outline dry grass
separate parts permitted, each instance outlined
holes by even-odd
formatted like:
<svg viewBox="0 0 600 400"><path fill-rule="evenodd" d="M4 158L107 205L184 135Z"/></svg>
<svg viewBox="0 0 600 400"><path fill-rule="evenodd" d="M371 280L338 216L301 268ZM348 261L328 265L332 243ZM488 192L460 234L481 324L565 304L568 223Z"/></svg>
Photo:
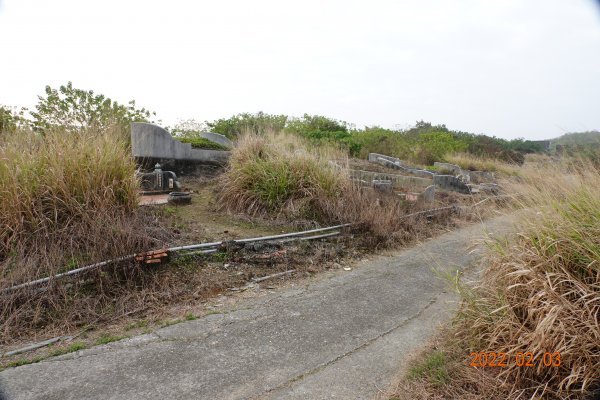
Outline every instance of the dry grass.
<svg viewBox="0 0 600 400"><path fill-rule="evenodd" d="M223 177L223 186L219 196L222 209L236 213L247 213L251 215L273 215L290 219L308 219L324 224L352 223L354 231L368 234L361 239L367 245L385 245L406 241L420 232L426 235L429 227L423 216L406 218L405 216L421 207L402 201L396 195L376 192L369 188L361 188L350 180L347 169L348 161L334 149L324 147L314 148L295 136L273 133L261 136L248 134L241 138L232 153L229 166ZM441 221L447 219L448 215L439 214L437 218ZM330 163L330 159L336 159L337 165Z"/></svg>
<svg viewBox="0 0 600 400"><path fill-rule="evenodd" d="M581 162L549 163L545 160L543 168L533 165L527 168L518 182L506 184L509 191L520 193L514 204L524 216L520 220L519 232L513 239L491 241L487 267L480 283L474 288L458 285L463 301L453 332L458 342L448 338L442 346L450 355L450 383L434 388L429 381L405 384L424 395L419 398L468 398L498 396L505 398L591 398L599 393L600 385L600 174L591 164ZM481 350L508 354L508 366L503 368L468 368L467 355ZM514 358L518 352L534 354L534 367L518 366ZM542 361L544 352L560 352L561 366L545 366Z"/></svg>
<svg viewBox="0 0 600 400"><path fill-rule="evenodd" d="M24 282L64 272L84 264L130 253L151 246L144 218L136 211L138 184L135 177L135 164L129 153L123 133L115 128L104 131L65 132L60 130L50 131L42 135L27 131L3 135L0 147L0 289ZM89 318L100 308L98 304L110 304L102 287L90 287L89 275L84 279L73 281L70 285L100 292L93 304L83 305L71 289L48 286L33 291L24 289L9 296L3 295L0 307L0 343L11 340L32 329L43 327L50 323L69 323ZM111 282L110 271L103 276L105 284Z"/></svg>
<svg viewBox="0 0 600 400"><path fill-rule="evenodd" d="M456 154L446 155L445 160L450 163L457 165L465 170L476 171L485 171L496 172L506 176L512 176L519 175L520 168L514 165L496 159L479 157L465 153L458 153Z"/></svg>

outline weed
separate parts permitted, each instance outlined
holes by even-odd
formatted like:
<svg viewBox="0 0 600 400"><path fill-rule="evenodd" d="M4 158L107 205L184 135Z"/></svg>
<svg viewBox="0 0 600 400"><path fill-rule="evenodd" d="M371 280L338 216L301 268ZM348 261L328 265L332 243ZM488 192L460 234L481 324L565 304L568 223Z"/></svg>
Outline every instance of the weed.
<svg viewBox="0 0 600 400"><path fill-rule="evenodd" d="M86 348L86 347L85 343L81 342L76 342L74 343L73 343L67 347L58 348L50 353L50 356L57 356L74 352L81 350Z"/></svg>
<svg viewBox="0 0 600 400"><path fill-rule="evenodd" d="M212 259L219 262L223 262L228 260L230 256L227 252L223 251L219 251L211 254Z"/></svg>
<svg viewBox="0 0 600 400"><path fill-rule="evenodd" d="M169 320L163 321L160 325L161 328L163 328L171 326L183 322L183 320L179 319L172 319L174 320Z"/></svg>
<svg viewBox="0 0 600 400"><path fill-rule="evenodd" d="M45 359L45 357L39 356L31 359L21 359L7 363L5 367L4 368L0 368L0 370L7 368L19 367L19 366L37 363Z"/></svg>
<svg viewBox="0 0 600 400"><path fill-rule="evenodd" d="M450 380L446 366L446 357L444 353L436 350L425 356L425 359L417 365L411 368L408 375L412 379L426 379L434 385L441 385L446 383Z"/></svg>
<svg viewBox="0 0 600 400"><path fill-rule="evenodd" d="M227 147L211 141L205 138L199 137L180 137L182 138L177 138L180 142L185 143L190 143L192 146L192 148L204 149L215 150L229 150Z"/></svg>
<svg viewBox="0 0 600 400"><path fill-rule="evenodd" d="M147 327L148 323L148 320L144 320L146 319L130 323L126 325L125 330L128 331L135 329L143 328Z"/></svg>
<svg viewBox="0 0 600 400"><path fill-rule="evenodd" d="M175 207L170 206L166 206L162 208L162 211L165 216L170 217L174 216L177 212L177 208Z"/></svg>
<svg viewBox="0 0 600 400"><path fill-rule="evenodd" d="M460 291L463 301L457 321L457 333L465 347L465 353L487 349L512 355L522 352L532 352L539 368L522 368L511 362L502 371L502 379L514 383L515 392L534 393L538 396L568 397L575 392L584 395L600 384L600 330L597 317L600 306L600 186L600 172L589 163L567 162L562 164L546 165L542 168L533 167L526 170L518 182L506 184L509 190L521 194L514 204L522 215L518 233L513 240L492 241L486 270L478 287ZM544 352L561 353L561 365L545 369L541 363ZM554 177L550 182L546 176Z"/></svg>
<svg viewBox="0 0 600 400"><path fill-rule="evenodd" d="M101 345L106 344L117 341L127 338L127 336L122 336L106 334L102 334L96 341L95 344L97 345Z"/></svg>
<svg viewBox="0 0 600 400"><path fill-rule="evenodd" d="M198 318L191 313L187 313L184 317L185 320L188 321L195 320Z"/></svg>
<svg viewBox="0 0 600 400"><path fill-rule="evenodd" d="M72 130L55 127L45 131L43 135L22 129L9 134L0 132L0 242L0 289L74 269L79 266L120 256L148 248L152 238L146 231L145 218L137 208L138 181L135 176L136 165L123 132L118 128ZM35 295L33 291L15 291L0 303L0 330L3 338L17 338L48 324L70 325L77 321L97 319L99 314L105 314L113 296L102 296L92 304L85 304L80 299L117 289L119 285L94 285L100 280L110 281L119 275L110 270L88 274L68 288L43 290ZM57 287L61 285L58 281L49 285ZM83 285L84 291L77 292Z"/></svg>

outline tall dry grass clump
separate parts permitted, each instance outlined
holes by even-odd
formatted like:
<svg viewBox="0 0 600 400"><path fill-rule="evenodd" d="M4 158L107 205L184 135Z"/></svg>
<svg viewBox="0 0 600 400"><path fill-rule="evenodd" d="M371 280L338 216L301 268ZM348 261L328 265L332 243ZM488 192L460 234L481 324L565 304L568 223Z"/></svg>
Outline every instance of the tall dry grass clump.
<svg viewBox="0 0 600 400"><path fill-rule="evenodd" d="M337 149L325 146L313 147L297 136L271 132L264 135L245 134L239 140L229 159L229 165L222 179L222 188L219 195L219 207L232 212L283 217L289 220L309 220L324 224L353 223L353 231L366 233L362 239L370 245L381 245L395 243L419 236L419 232L425 233L426 223L417 223L417 218L405 218L406 214L419 208L402 201L396 195L376 192L369 188L362 188L349 179L347 158ZM442 220L445 215L438 215Z"/></svg>
<svg viewBox="0 0 600 400"><path fill-rule="evenodd" d="M138 250L147 243L136 210L138 185L135 175L136 166L127 148L125 136L117 127L101 131L89 130L78 132L68 132L58 129L47 131L43 135L26 130L1 134L0 147L0 290L17 284L67 271L90 262L98 261ZM33 291L28 302L16 295L11 297L3 295L0 307L1 335L10 336L18 326L43 324L51 312L56 316L58 304L70 302L72 298L58 289L47 288L42 291Z"/></svg>
<svg viewBox="0 0 600 400"><path fill-rule="evenodd" d="M223 190L221 194L222 204L230 210L241 211L254 215L272 212L296 211L300 213L310 213L315 210L309 202L321 198L333 198L341 195L347 186L348 180L341 170L329 164L326 158L308 150L300 137L271 132L265 135L245 134L240 138L236 147L232 152L224 179Z"/></svg>
<svg viewBox="0 0 600 400"><path fill-rule="evenodd" d="M534 166L526 169L519 183L514 183L509 190L520 194L517 203L523 209L521 230L514 240L493 243L489 264L481 282L474 292L464 291L465 299L460 316L459 337L469 338L470 351L490 351L506 353L509 357L508 367L494 370L499 379L514 385L512 397L549 396L578 398L600 388L600 172L588 163L553 164L541 169ZM535 357L534 367L517 366L514 357L519 353L531 352ZM560 366L545 366L542 359L545 352L560 353Z"/></svg>
<svg viewBox="0 0 600 400"><path fill-rule="evenodd" d="M510 164L494 158L486 157L481 157L466 153L447 154L444 158L447 162L457 165L464 170L477 171L485 171L496 172L508 176L519 175L520 168L514 164Z"/></svg>

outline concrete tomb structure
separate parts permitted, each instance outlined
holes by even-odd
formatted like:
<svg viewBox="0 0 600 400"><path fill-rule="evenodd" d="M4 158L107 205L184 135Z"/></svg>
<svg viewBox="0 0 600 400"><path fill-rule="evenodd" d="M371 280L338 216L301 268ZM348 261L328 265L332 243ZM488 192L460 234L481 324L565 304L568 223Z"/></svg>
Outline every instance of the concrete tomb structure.
<svg viewBox="0 0 600 400"><path fill-rule="evenodd" d="M375 180L387 180L391 181L394 187L409 188L425 188L432 184L432 179L404 175L367 171L350 169L349 172L351 179L368 182L372 182Z"/></svg>
<svg viewBox="0 0 600 400"><path fill-rule="evenodd" d="M429 185L419 196L419 200L423 202L433 202L435 198L435 186L433 185Z"/></svg>
<svg viewBox="0 0 600 400"><path fill-rule="evenodd" d="M385 166L391 168L397 169L416 176L424 178L429 178L433 177L434 173L429 171L418 169L407 165L403 163L397 158L375 153L369 153L368 157L368 161L380 164Z"/></svg>
<svg viewBox="0 0 600 400"><path fill-rule="evenodd" d="M373 180L372 183L373 188L376 190L384 192L392 192L393 190L392 180Z"/></svg>
<svg viewBox="0 0 600 400"><path fill-rule="evenodd" d="M450 163L434 162L434 166L452 173L453 174L458 176L459 175L467 178L462 180L466 183L474 183L489 182L495 179L495 174L490 171L476 171L464 170L458 166Z"/></svg>
<svg viewBox="0 0 600 400"><path fill-rule="evenodd" d="M151 194L162 193L167 193L180 190L181 189L181 185L175 173L171 171L163 171L161 165L157 163L153 172L147 173L140 173L139 176L142 182L140 182L143 193Z"/></svg>
<svg viewBox="0 0 600 400"><path fill-rule="evenodd" d="M173 138L169 132L159 126L149 123L134 122L131 126L131 143L133 155L143 168L149 168L156 163L160 163L163 167L181 174L194 174L205 166L218 166L223 165L227 162L230 152L224 151L192 148L191 144L181 142ZM216 143L230 147L234 146L226 137L212 133L206 133L203 137Z"/></svg>
<svg viewBox="0 0 600 400"><path fill-rule="evenodd" d="M434 175L433 180L434 185L435 185L442 189L450 190L465 194L470 194L471 192L470 187L459 178L452 175Z"/></svg>
<svg viewBox="0 0 600 400"><path fill-rule="evenodd" d="M391 168L398 169L417 176L431 178L429 182L441 189L454 191L465 194L477 193L483 191L487 193L496 194L499 190L499 185L492 183L481 183L492 181L495 177L493 172L485 171L472 171L464 170L458 166L450 163L435 162L434 166L439 168L442 172L446 172L451 174L439 174L424 170L417 169L409 166L404 163L397 158L375 153L370 153L367 159L371 162L377 163ZM429 198L429 191L427 196L424 195L423 198ZM472 180L476 185L471 184ZM413 177L413 179L423 179Z"/></svg>

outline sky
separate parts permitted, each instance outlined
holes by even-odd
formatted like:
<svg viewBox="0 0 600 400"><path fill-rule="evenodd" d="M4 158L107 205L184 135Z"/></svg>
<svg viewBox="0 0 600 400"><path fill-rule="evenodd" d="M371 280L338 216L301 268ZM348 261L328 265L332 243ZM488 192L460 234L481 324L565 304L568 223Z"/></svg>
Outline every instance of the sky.
<svg viewBox="0 0 600 400"><path fill-rule="evenodd" d="M568 132L600 129L600 7L597 1L587 0L396 0L392 1L314 0L293 1L275 0L163 1L143 0L0 0L0 105L33 107L47 84L55 88L71 80L76 88L90 89L123 103L135 98L137 105L153 110L166 126L190 118L201 121L227 117L242 112L263 112L299 116L305 113L323 115L355 124L358 128L375 125L390 128L407 128L421 119L453 129L508 138L548 139Z"/></svg>

